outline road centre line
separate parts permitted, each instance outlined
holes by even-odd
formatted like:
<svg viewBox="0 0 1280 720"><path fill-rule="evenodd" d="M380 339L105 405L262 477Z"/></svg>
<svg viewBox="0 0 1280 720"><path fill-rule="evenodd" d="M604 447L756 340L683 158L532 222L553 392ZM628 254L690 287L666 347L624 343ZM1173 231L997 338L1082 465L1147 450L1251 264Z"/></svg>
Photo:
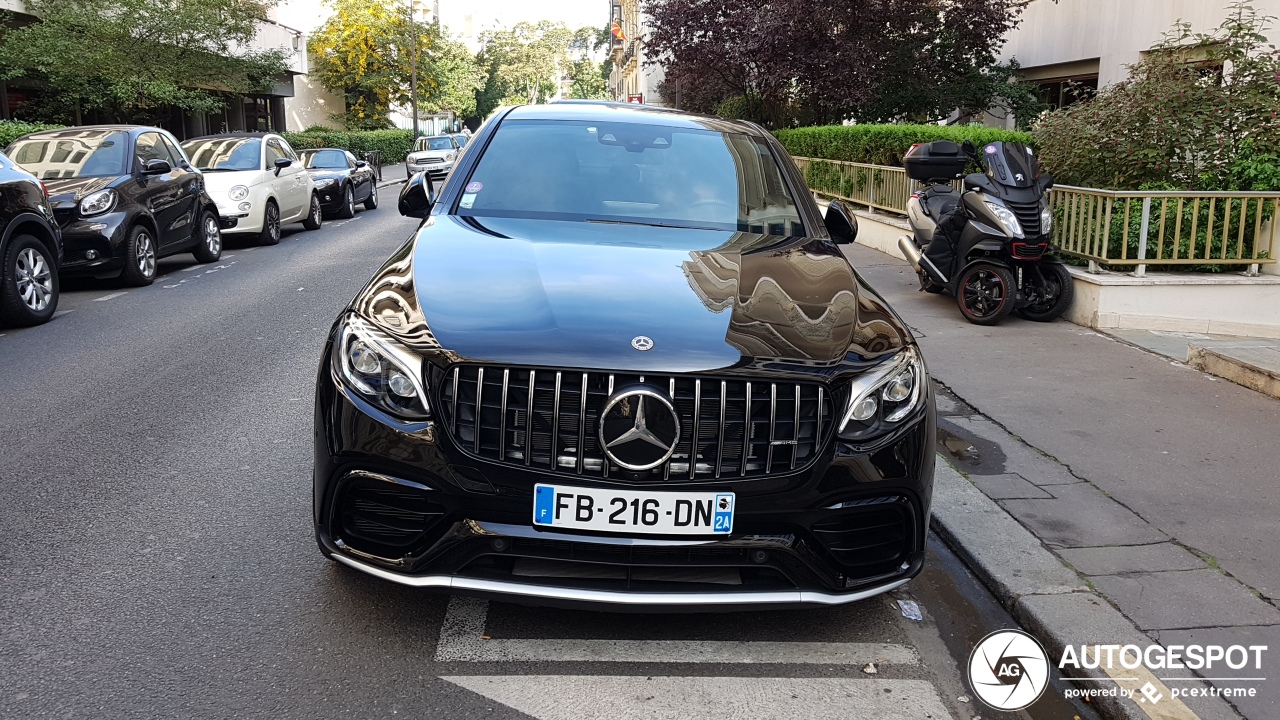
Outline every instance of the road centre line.
<svg viewBox="0 0 1280 720"><path fill-rule="evenodd" d="M510 676L444 676L444 680L540 720L578 720L582 718L609 718L613 720L650 720L654 718L680 718L684 720L733 720L750 717L754 720L847 720L855 717L882 720L914 720L952 717L929 681L833 678L678 677L572 675Z"/></svg>
<svg viewBox="0 0 1280 720"><path fill-rule="evenodd" d="M542 661L773 664L825 664L862 666L871 663L914 665L919 663L919 656L913 648L897 644L754 641L591 640L583 639L484 639L488 601L453 596L450 600L438 640L436 662L538 662Z"/></svg>
<svg viewBox="0 0 1280 720"><path fill-rule="evenodd" d="M102 302L111 300L124 295L128 294L128 291L120 291L96 298L92 301L97 302Z"/></svg>

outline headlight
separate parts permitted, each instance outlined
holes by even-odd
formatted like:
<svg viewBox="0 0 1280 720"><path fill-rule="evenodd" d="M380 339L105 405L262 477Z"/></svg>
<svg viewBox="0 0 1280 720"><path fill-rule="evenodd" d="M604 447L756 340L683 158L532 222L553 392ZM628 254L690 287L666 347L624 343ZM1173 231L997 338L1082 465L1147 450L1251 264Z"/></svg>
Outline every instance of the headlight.
<svg viewBox="0 0 1280 720"><path fill-rule="evenodd" d="M332 186L335 182L335 180L331 178L327 178L323 179L319 179L315 181L315 186L318 188L326 188Z"/></svg>
<svg viewBox="0 0 1280 720"><path fill-rule="evenodd" d="M988 201L984 204L997 218L1001 223L1005 231L1012 236L1020 238L1024 237L1024 233L1016 216L1011 210L1004 205Z"/></svg>
<svg viewBox="0 0 1280 720"><path fill-rule="evenodd" d="M454 160L456 156L456 152L449 152L444 156L444 160L447 162Z"/></svg>
<svg viewBox="0 0 1280 720"><path fill-rule="evenodd" d="M340 322L339 330L334 344L332 361L334 373L339 382L360 398L399 423L419 422L430 418L429 405L422 379L422 361L420 357L358 316L346 315Z"/></svg>
<svg viewBox="0 0 1280 720"><path fill-rule="evenodd" d="M243 185L237 185L230 188L228 192L228 197L234 201L238 201L246 199L249 194L249 189Z"/></svg>
<svg viewBox="0 0 1280 720"><path fill-rule="evenodd" d="M421 160L421 156L417 155L409 155L407 159L409 163L418 164Z"/></svg>
<svg viewBox="0 0 1280 720"><path fill-rule="evenodd" d="M1051 233L1053 228L1053 213L1049 207L1046 207L1041 210L1040 217L1041 234L1047 235Z"/></svg>
<svg viewBox="0 0 1280 720"><path fill-rule="evenodd" d="M911 346L901 351L894 357L855 379L851 385L850 399L838 432L841 437L856 440L874 436L901 422L920 406L925 397L928 378L923 360L917 348Z"/></svg>
<svg viewBox="0 0 1280 720"><path fill-rule="evenodd" d="M81 216L86 217L101 214L110 210L113 206L115 202L115 192L111 189L105 189L86 196L80 201L80 212Z"/></svg>

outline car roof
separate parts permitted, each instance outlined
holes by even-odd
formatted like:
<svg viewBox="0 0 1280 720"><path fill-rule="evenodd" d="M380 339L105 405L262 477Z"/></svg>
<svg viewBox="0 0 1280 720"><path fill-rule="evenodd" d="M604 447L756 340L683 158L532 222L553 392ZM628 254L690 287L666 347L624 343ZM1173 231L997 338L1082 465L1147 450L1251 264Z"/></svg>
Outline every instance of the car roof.
<svg viewBox="0 0 1280 720"><path fill-rule="evenodd" d="M739 133L762 137L768 133L753 123L692 113L680 110L655 106L612 101L596 101L566 100L542 105L524 105L515 107L502 119L523 120L579 120L605 122L625 122Z"/></svg>
<svg viewBox="0 0 1280 720"><path fill-rule="evenodd" d="M349 152L345 149L332 147L322 147L320 148L306 148L296 149L296 152L301 153L309 153L323 151L330 151Z"/></svg>
<svg viewBox="0 0 1280 720"><path fill-rule="evenodd" d="M75 137L85 132L121 132L132 133L144 131L163 131L163 129L151 126L120 124L104 124L98 125L77 126L38 131L22 137L40 139L63 138Z"/></svg>
<svg viewBox="0 0 1280 720"><path fill-rule="evenodd" d="M279 133L247 132L229 132L223 133L211 134L189 138L183 141L184 143L199 140L219 139L240 138L255 138L260 139L272 136L279 136Z"/></svg>

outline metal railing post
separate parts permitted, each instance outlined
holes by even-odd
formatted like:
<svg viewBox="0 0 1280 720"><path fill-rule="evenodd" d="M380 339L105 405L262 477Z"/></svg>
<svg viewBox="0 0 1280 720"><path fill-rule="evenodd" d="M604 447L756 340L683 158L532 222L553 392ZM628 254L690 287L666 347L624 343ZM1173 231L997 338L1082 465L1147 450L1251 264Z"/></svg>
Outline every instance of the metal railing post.
<svg viewBox="0 0 1280 720"><path fill-rule="evenodd" d="M870 167L868 171L869 195L868 206L869 211L875 211L875 171L874 167Z"/></svg>
<svg viewBox="0 0 1280 720"><path fill-rule="evenodd" d="M1138 260L1145 260L1147 256L1148 237L1151 202L1151 197L1145 197L1143 200L1138 255ZM1136 266L1134 277L1145 277L1146 263L1141 263Z"/></svg>

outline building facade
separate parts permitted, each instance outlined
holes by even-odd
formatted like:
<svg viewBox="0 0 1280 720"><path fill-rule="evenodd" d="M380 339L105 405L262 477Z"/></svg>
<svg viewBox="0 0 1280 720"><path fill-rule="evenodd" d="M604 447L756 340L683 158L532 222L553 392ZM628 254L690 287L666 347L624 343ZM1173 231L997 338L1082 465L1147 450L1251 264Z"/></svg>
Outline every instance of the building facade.
<svg viewBox="0 0 1280 720"><path fill-rule="evenodd" d="M647 19L640 6L640 0L610 0L612 41L611 56L613 64L610 80L614 100L657 105L664 105L659 88L664 76L660 66L647 64L644 41Z"/></svg>
<svg viewBox="0 0 1280 720"><path fill-rule="evenodd" d="M1218 27L1227 16L1229 0L1066 0L1061 2L1033 0L1024 10L1019 26L1009 33L1002 51L1002 61L1014 59L1021 65L1023 77L1040 86L1041 99L1054 109L1070 104L1100 88L1128 78L1128 67L1134 64L1178 22L1189 22L1195 32L1206 32ZM1253 0L1252 6L1264 15L1280 16L1280 0ZM1266 32L1271 43L1280 43L1280 28L1273 27ZM1012 124L1012 120L997 114L992 117L993 124Z"/></svg>

